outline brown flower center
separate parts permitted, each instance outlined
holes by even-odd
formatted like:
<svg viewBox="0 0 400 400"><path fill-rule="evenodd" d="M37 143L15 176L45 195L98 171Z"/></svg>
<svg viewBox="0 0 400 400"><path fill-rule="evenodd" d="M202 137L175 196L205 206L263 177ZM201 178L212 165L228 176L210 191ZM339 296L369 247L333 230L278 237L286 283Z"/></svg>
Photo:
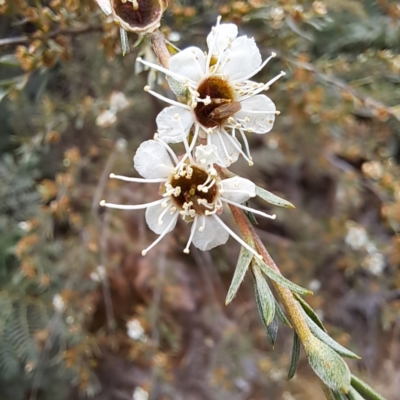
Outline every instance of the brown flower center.
<svg viewBox="0 0 400 400"><path fill-rule="evenodd" d="M198 214L205 215L207 210L212 212L214 209L214 205L218 195L218 187L209 176L207 172L195 165L186 166L185 173L182 177L182 174L173 176L169 183L173 189L181 188L178 196L170 196L178 209L182 210L188 207L193 210ZM200 190L206 187L206 191ZM203 204L205 203L209 206Z"/></svg>
<svg viewBox="0 0 400 400"><path fill-rule="evenodd" d="M199 87L197 89L201 99L206 99L207 95L211 99L211 103L207 105L199 101L194 111L198 121L202 125L207 128L211 128L221 126L231 114L225 110L229 109L229 105L234 106L234 94L233 90L228 82L220 77L216 76L210 76L200 83Z"/></svg>
<svg viewBox="0 0 400 400"><path fill-rule="evenodd" d="M159 19L162 12L159 2L154 0L135 0L131 1L127 0L112 0L112 3L115 14L123 21L129 25L130 27L135 29L139 28L143 28L151 24L155 21Z"/></svg>

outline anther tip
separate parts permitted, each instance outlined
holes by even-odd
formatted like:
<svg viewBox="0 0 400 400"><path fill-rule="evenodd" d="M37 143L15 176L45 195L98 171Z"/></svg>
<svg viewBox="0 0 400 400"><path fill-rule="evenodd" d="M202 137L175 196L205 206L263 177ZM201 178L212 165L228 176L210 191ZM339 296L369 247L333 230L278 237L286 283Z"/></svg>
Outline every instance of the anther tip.
<svg viewBox="0 0 400 400"><path fill-rule="evenodd" d="M271 217L271 219L276 219L276 214L273 214Z"/></svg>
<svg viewBox="0 0 400 400"><path fill-rule="evenodd" d="M136 60L140 62L144 61L143 60L141 57L137 57Z"/></svg>
<svg viewBox="0 0 400 400"><path fill-rule="evenodd" d="M111 179L115 178L115 174L114 173L110 173L109 176L110 180Z"/></svg>
<svg viewBox="0 0 400 400"><path fill-rule="evenodd" d="M187 248L186 248L182 251L186 254L189 254L190 252L191 251Z"/></svg>
<svg viewBox="0 0 400 400"><path fill-rule="evenodd" d="M254 162L253 161L249 160L248 164L249 166L253 166L254 164Z"/></svg>
<svg viewBox="0 0 400 400"><path fill-rule="evenodd" d="M99 204L101 205L99 206L105 206L106 202L105 200L101 200Z"/></svg>
<svg viewBox="0 0 400 400"><path fill-rule="evenodd" d="M276 57L277 54L275 52L271 52L271 57Z"/></svg>
<svg viewBox="0 0 400 400"><path fill-rule="evenodd" d="M146 250L142 250L142 253L141 251L142 256L146 256L147 252Z"/></svg>
<svg viewBox="0 0 400 400"><path fill-rule="evenodd" d="M284 75L285 77L286 73L285 71L281 71L280 73L283 77Z"/></svg>
<svg viewBox="0 0 400 400"><path fill-rule="evenodd" d="M144 91L149 91L150 90L150 86L149 85L145 85L147 86L144 86Z"/></svg>
<svg viewBox="0 0 400 400"><path fill-rule="evenodd" d="M257 254L257 259L258 257L261 261L263 258L261 254Z"/></svg>

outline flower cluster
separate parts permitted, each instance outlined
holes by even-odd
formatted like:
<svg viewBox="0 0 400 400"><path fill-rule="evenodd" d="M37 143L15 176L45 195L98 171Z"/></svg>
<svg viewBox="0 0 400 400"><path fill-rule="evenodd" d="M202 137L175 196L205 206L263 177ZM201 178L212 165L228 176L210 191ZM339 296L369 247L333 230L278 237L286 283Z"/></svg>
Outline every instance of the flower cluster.
<svg viewBox="0 0 400 400"><path fill-rule="evenodd" d="M110 208L127 210L146 209L146 222L150 229L160 236L142 252L143 256L175 227L179 219L191 224L190 233L184 252L188 253L191 244L202 250L208 250L225 243L230 235L257 257L261 256L225 224L221 218L224 205L232 205L254 214L273 219L276 215L269 215L243 204L256 195L256 185L249 180L236 176L222 179L217 170L228 166L241 155L252 165L252 160L246 136L248 132L263 134L271 130L277 112L274 103L262 92L269 89L270 85L282 76L283 72L265 84L249 80L267 64L274 54L263 62L254 40L245 36L237 37L238 31L235 24L220 24L220 19L207 37L208 53L203 53L199 48L190 47L171 57L168 69L138 58L138 62L166 74L171 87L181 102L169 99L146 87L146 91L170 104L157 117L157 132L153 139L141 144L134 157L134 167L143 178L132 178L111 174L110 178L133 182L160 184L160 199L146 204L132 205L111 204L103 200L100 205ZM169 144L182 143L186 151L178 157ZM244 146L237 138L238 133Z"/></svg>

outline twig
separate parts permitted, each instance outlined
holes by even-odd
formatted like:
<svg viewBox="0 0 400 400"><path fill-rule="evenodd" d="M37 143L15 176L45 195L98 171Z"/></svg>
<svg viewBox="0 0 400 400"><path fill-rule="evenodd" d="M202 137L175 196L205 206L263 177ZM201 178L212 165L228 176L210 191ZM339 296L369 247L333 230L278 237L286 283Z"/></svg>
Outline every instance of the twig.
<svg viewBox="0 0 400 400"><path fill-rule="evenodd" d="M165 68L169 68L169 60L171 56L166 45L164 37L162 33L158 30L154 32L153 32L150 37L152 44L154 53L155 53L163 67Z"/></svg>
<svg viewBox="0 0 400 400"><path fill-rule="evenodd" d="M37 39L45 40L53 38L59 35L76 35L86 33L94 32L103 30L101 25L96 26L86 25L78 28L60 29L54 30L40 37L30 36L23 36L1 39L0 40L0 47L10 45L18 45L28 43L32 40Z"/></svg>
<svg viewBox="0 0 400 400"><path fill-rule="evenodd" d="M368 96L365 96L361 94L347 83L333 76L324 73L315 68L312 64L305 62L299 61L291 57L284 56L278 51L274 51L278 57L296 66L306 70L317 76L321 80L327 83L331 84L348 93L359 100L362 104L379 112L383 110L393 117L397 119L399 118L395 111L386 105Z"/></svg>
<svg viewBox="0 0 400 400"><path fill-rule="evenodd" d="M301 341L304 347L306 347L312 334L303 316L299 305L293 296L292 292L288 289L280 285L273 281L272 282L293 326ZM278 273L281 274L279 269L271 257L248 219L242 210L234 206L230 205L231 211L244 237L251 237L255 244L256 248L269 268Z"/></svg>

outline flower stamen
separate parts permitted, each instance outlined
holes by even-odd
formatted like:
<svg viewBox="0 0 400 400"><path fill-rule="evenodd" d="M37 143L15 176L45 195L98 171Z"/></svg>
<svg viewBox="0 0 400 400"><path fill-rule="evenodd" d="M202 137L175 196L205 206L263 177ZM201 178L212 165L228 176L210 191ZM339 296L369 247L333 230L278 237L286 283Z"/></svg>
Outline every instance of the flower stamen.
<svg viewBox="0 0 400 400"><path fill-rule="evenodd" d="M156 245L170 232L171 228L176 221L177 216L176 218L172 218L166 228L152 244L141 252L142 256L145 256L148 252L150 250Z"/></svg>
<svg viewBox="0 0 400 400"><path fill-rule="evenodd" d="M262 255L258 253L243 240L226 225L217 215L213 215L212 217L232 236L235 240L248 250L257 257L257 258L262 259Z"/></svg>
<svg viewBox="0 0 400 400"><path fill-rule="evenodd" d="M197 225L197 223L198 217L195 217L193 221L193 223L191 229L189 238L186 246L184 250L183 251L185 254L189 254L190 250L189 251L189 247L193 239Z"/></svg>

